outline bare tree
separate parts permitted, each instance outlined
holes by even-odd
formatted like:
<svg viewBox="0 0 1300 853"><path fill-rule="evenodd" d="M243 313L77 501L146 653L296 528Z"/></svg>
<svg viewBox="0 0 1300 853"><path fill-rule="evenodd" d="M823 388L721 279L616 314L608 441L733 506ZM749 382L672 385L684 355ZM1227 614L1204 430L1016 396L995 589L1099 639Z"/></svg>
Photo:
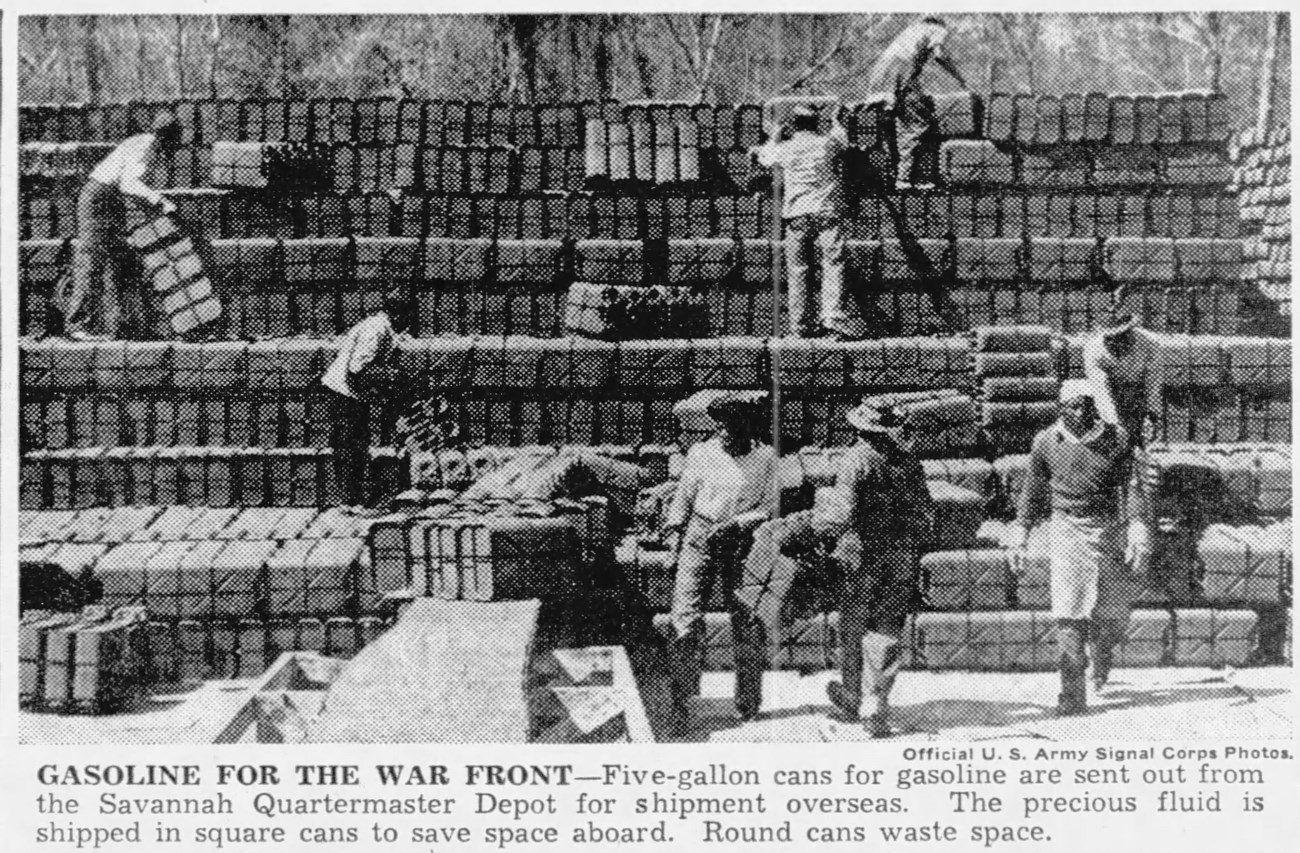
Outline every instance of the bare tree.
<svg viewBox="0 0 1300 853"><path fill-rule="evenodd" d="M537 101L537 36L541 28L538 16L522 15L496 15L497 29L506 46L508 54L508 76L505 94L507 100Z"/></svg>
<svg viewBox="0 0 1300 853"><path fill-rule="evenodd" d="M87 16L85 20L84 31L83 56L86 69L87 95L87 100L92 103L99 103L102 99L102 89L100 73L100 53L98 43L98 16Z"/></svg>
<svg viewBox="0 0 1300 853"><path fill-rule="evenodd" d="M209 97L214 100L218 99L220 92L218 81L221 60L222 42L223 32L220 17L213 14L208 34L209 46L209 60L207 77Z"/></svg>
<svg viewBox="0 0 1300 853"><path fill-rule="evenodd" d="M1038 68L1036 53L1041 27L1042 15L997 13L990 16L992 24L996 26L1001 34L1003 44L1019 62L1028 91L1036 91Z"/></svg>
<svg viewBox="0 0 1300 853"><path fill-rule="evenodd" d="M178 98L184 98L186 93L186 84L185 69L187 38L185 30L185 17L177 14L174 18L173 54L173 60L176 71L176 94Z"/></svg>
<svg viewBox="0 0 1300 853"><path fill-rule="evenodd" d="M715 68L715 59L724 21L726 15L709 15L692 16L662 15L658 18L663 22L668 32L681 52L692 80L696 100L703 101L708 98Z"/></svg>

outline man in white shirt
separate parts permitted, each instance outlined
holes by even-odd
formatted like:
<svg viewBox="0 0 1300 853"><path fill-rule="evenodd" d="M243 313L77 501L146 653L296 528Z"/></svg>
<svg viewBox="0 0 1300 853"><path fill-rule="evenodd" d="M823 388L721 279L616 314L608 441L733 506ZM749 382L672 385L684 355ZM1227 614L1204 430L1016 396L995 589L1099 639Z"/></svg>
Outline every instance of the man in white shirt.
<svg viewBox="0 0 1300 853"><path fill-rule="evenodd" d="M367 493L366 481L371 435L371 405L384 406L390 403L394 395L394 373L395 347L400 332L408 327L412 313L410 295L396 288L385 295L383 309L361 320L340 338L337 355L320 380L330 401L331 441L336 479L343 505L358 511L365 506Z"/></svg>
<svg viewBox="0 0 1300 853"><path fill-rule="evenodd" d="M944 51L948 31L945 21L936 17L927 17L903 30L885 50L874 66L869 78L870 91L893 92L898 162L896 185L900 191L913 187L916 150L934 125L934 107L922 85L923 72L932 59L964 89L966 82Z"/></svg>
<svg viewBox="0 0 1300 853"><path fill-rule="evenodd" d="M180 143L181 127L171 112L162 111L156 116L150 132L128 137L93 169L78 201L79 235L70 290L62 296L66 335L77 340L102 340L118 338L121 330L120 281L125 253L126 198L131 197L164 214L174 213L175 205L145 183L146 176L158 165L161 156L175 149Z"/></svg>
<svg viewBox="0 0 1300 853"><path fill-rule="evenodd" d="M837 117L828 134L819 133L819 116L812 107L801 106L794 109L790 137L783 139L777 128L769 128L769 141L756 151L759 162L766 167L781 167L783 192L782 212L786 233L788 322L792 336L815 336L819 334L807 319L807 292L810 267L815 263L818 247L821 254L821 334L850 338L857 336L843 305L843 285L845 250L842 222L845 214L845 195L843 173L843 155L848 146L847 134Z"/></svg>
<svg viewBox="0 0 1300 853"><path fill-rule="evenodd" d="M699 692L699 658L704 606L715 583L722 583L734 623L744 625L749 619L733 595L756 526L776 512L776 455L771 445L758 440L761 405L751 401L725 397L709 405L708 415L718 423L718 433L688 450L680 481L667 511L666 525L672 540L669 544L678 552L671 618L675 636L669 645L674 703L680 713L687 699ZM752 717L759 708L737 704L742 717Z"/></svg>

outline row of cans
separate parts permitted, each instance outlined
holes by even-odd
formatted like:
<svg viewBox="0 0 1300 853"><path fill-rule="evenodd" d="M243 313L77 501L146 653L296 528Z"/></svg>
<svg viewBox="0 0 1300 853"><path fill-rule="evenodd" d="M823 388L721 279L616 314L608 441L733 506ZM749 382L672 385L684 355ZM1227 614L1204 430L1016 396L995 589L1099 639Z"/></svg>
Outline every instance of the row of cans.
<svg viewBox="0 0 1300 853"><path fill-rule="evenodd" d="M967 613L920 612L908 620L902 637L906 666L910 670L1012 672L1050 672L1060 667L1055 638L1057 623L1047 612L1017 610ZM1135 610L1115 651L1115 666L1125 668L1172 666L1206 667L1239 666L1253 662L1265 647L1289 648L1290 618L1289 610L1278 625L1262 624L1260 613L1252 610L1192 608ZM839 613L833 612L793 622L773 640L768 654L769 666L805 670L837 667L839 656ZM736 666L730 614L720 612L705 613L700 658L706 670L731 670ZM674 630L666 613L655 617L656 626L667 636Z"/></svg>
<svg viewBox="0 0 1300 853"><path fill-rule="evenodd" d="M1232 165L1221 151L1198 149L1168 151L1156 148L1138 146L1117 148L1053 150L1017 149L985 140L950 140L943 143L939 152L939 176L946 185L1021 186L1031 191L1076 189L1092 189L1116 192L1131 187L1154 188L1201 188L1204 193L1222 194L1233 179Z"/></svg>
<svg viewBox="0 0 1300 853"><path fill-rule="evenodd" d="M311 651L346 659L383 634L387 626L386 617L374 616L288 619L198 620L162 621L134 606L111 611L101 605L82 613L24 612L19 628L20 668L20 704L27 709L71 713L109 713L126 709L154 685L196 682L213 678L256 678L281 655L293 651Z"/></svg>
<svg viewBox="0 0 1300 853"><path fill-rule="evenodd" d="M580 145L586 121L597 120L661 125L692 121L716 147L746 148L762 141L764 106L757 104L718 105L681 102L601 102L514 104L467 101L332 98L305 100L245 99L85 105L20 105L20 138L25 141L114 140L146 129L159 108L174 109L186 140L299 141L485 143ZM994 139L1041 145L1069 143L1120 144L1223 143L1230 135L1228 101L1224 95L1204 93L1067 93L1058 95L995 93L980 96L965 92L940 97L936 112L965 117L949 120L956 128ZM847 125L880 124L890 113L879 98L860 104L831 104ZM829 100L809 98L818 105Z"/></svg>
<svg viewBox="0 0 1300 853"><path fill-rule="evenodd" d="M710 238L755 239L779 234L769 195L647 196L541 195L531 191L508 197L453 195L326 194L272 199L221 190L168 191L182 219L194 235L209 240L250 238L367 237L530 239L665 239ZM1164 191L1109 194L1064 192L1056 194L958 188L953 191L912 192L893 200L864 196L850 201L843 223L845 236L856 239L915 237L1019 237L1108 238L1114 237L1233 238L1244 232L1237 197ZM77 235L76 192L59 194L24 193L20 205L20 232L25 240L60 239ZM1262 203L1257 221L1268 225Z"/></svg>

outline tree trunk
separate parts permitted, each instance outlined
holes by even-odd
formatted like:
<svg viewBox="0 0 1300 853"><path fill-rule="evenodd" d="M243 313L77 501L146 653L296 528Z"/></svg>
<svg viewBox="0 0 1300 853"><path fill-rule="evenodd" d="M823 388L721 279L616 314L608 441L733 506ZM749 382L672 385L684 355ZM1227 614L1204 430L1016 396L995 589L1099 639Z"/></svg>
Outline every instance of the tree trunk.
<svg viewBox="0 0 1300 853"><path fill-rule="evenodd" d="M146 81L146 71L148 64L147 38L144 32L142 18L138 16L133 16L132 21L136 44L136 76L137 96L146 100L152 95L156 94Z"/></svg>
<svg viewBox="0 0 1300 853"><path fill-rule="evenodd" d="M174 16L175 26L174 49L174 60L176 68L176 90L178 98L184 98L186 93L185 78L185 44L186 40L184 27L185 17L179 15Z"/></svg>
<svg viewBox="0 0 1300 853"><path fill-rule="evenodd" d="M91 103L99 103L102 98L102 84L100 74L100 61L98 45L97 16L89 16L85 19L85 26L83 38L83 52L86 71L87 101Z"/></svg>
<svg viewBox="0 0 1300 853"><path fill-rule="evenodd" d="M211 28L209 32L210 52L208 71L208 94L213 101L219 98L218 78L219 74L222 33L220 19L214 15L211 19Z"/></svg>
<svg viewBox="0 0 1300 853"><path fill-rule="evenodd" d="M611 16L603 15L596 20L593 67L597 90L596 96L601 100L611 99L613 92L613 61L611 43L615 21Z"/></svg>
<svg viewBox="0 0 1300 853"><path fill-rule="evenodd" d="M1209 35L1209 51L1208 87L1211 92L1218 93L1221 89L1221 83L1223 60L1223 43L1221 18L1219 12L1208 12L1206 16L1206 29Z"/></svg>

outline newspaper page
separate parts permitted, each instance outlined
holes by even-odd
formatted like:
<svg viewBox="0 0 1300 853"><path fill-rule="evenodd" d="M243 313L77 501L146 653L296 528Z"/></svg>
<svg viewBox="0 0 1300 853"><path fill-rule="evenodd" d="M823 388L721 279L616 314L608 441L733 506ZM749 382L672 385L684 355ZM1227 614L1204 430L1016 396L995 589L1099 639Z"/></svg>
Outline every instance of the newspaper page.
<svg viewBox="0 0 1300 853"><path fill-rule="evenodd" d="M1299 836L1292 629L1291 18L1282 6L1251 12L1073 5L1066 10L736 9L446 9L304 3L272 15L249 3L74 5L3 3L3 389L2 824L6 851L497 851L598 850L1291 851Z"/></svg>

